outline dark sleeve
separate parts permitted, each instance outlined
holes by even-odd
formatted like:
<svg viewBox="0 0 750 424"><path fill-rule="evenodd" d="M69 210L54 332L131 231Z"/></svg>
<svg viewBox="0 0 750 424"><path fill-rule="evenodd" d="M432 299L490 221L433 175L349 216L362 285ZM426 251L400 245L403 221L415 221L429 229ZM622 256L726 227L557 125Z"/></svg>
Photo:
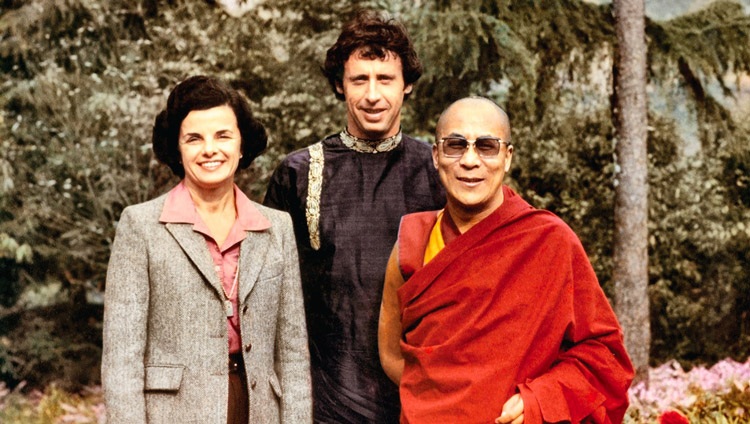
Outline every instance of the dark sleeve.
<svg viewBox="0 0 750 424"><path fill-rule="evenodd" d="M291 212L299 203L297 191L297 182L296 173L294 169L290 167L288 160L284 160L275 170L272 175L264 198L263 205L276 209Z"/></svg>
<svg viewBox="0 0 750 424"><path fill-rule="evenodd" d="M410 165L411 172L405 177L409 183L403 186L407 191L407 212L414 212L429 211L441 209L445 206L446 201L445 192L436 169L433 162L431 145L425 142L410 138L405 139L406 155L406 160Z"/></svg>
<svg viewBox="0 0 750 424"><path fill-rule="evenodd" d="M309 239L305 209L305 204L307 197L307 176L309 168L309 155L306 148L288 155L274 171L269 182L263 204L274 209L285 211L291 215L296 238L300 248L304 247Z"/></svg>
<svg viewBox="0 0 750 424"><path fill-rule="evenodd" d="M432 191L432 195L434 200L435 209L441 209L445 207L446 201L446 196L445 191L436 168L430 162L430 166L428 168L428 174L430 181L430 186Z"/></svg>

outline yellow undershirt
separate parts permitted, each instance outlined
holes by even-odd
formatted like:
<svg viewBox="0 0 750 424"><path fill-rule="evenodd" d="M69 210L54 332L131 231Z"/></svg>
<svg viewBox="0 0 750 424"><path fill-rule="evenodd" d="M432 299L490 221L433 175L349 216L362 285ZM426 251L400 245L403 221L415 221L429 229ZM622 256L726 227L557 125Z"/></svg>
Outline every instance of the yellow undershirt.
<svg viewBox="0 0 750 424"><path fill-rule="evenodd" d="M445 245L441 230L441 223L443 215L444 210L441 210L438 214L436 222L431 231L428 243L425 250L424 260L423 264L427 264L431 260L445 247Z"/></svg>

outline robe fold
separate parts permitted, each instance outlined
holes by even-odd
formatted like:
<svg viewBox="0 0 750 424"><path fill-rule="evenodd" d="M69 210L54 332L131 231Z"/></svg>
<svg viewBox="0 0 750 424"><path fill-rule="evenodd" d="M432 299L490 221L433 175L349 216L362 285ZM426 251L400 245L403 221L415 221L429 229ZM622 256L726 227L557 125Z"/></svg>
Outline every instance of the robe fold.
<svg viewBox="0 0 750 424"><path fill-rule="evenodd" d="M621 329L578 238L566 224L552 213L535 209L507 187L503 187L505 196L503 204L489 216L449 243L429 262L423 265L425 248L437 215L434 211L404 216L399 235L399 265L406 281L398 291L401 312L402 332L401 348L406 362L400 386L401 423L449 422L454 423L490 423L501 414L503 404L516 392L523 396L525 423L558 422L621 423L628 405L627 390L633 377L633 369L624 347Z"/></svg>

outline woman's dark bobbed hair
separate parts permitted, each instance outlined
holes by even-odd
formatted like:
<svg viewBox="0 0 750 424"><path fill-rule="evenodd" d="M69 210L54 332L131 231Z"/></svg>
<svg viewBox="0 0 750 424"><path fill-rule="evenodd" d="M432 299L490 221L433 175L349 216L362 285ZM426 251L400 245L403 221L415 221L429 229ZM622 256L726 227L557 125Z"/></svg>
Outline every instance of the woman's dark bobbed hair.
<svg viewBox="0 0 750 424"><path fill-rule="evenodd" d="M153 150L157 159L168 166L174 174L181 178L185 177L185 171L182 163L178 145L179 132L182 122L191 111L198 110L205 110L224 105L231 107L236 117L241 137L241 150L242 156L239 162L239 169L247 168L252 162L265 148L267 144L267 136L264 126L254 118L247 101L234 89L225 83L215 78L204 76L193 76L181 82L173 89L168 98L166 108L157 115L153 128L152 139Z"/></svg>

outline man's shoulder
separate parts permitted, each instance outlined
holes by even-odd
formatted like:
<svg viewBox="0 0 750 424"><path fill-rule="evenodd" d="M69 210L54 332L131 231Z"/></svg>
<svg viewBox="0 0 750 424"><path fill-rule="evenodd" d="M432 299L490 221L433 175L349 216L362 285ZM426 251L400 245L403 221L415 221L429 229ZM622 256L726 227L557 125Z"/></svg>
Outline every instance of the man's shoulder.
<svg viewBox="0 0 750 424"><path fill-rule="evenodd" d="M429 142L404 134L402 138L402 142L405 148L405 149L413 151L424 154L431 154L432 146Z"/></svg>
<svg viewBox="0 0 750 424"><path fill-rule="evenodd" d="M432 222L432 223L436 222L438 214L442 210L432 210L426 211L415 212L407 214L402 217L402 223L405 222L407 223L412 222Z"/></svg>
<svg viewBox="0 0 750 424"><path fill-rule="evenodd" d="M529 230L537 233L550 243L554 240L563 241L567 244L571 243L576 244L580 243L578 236L573 230L561 217L550 211L543 209L532 208L517 224L523 226Z"/></svg>
<svg viewBox="0 0 750 424"><path fill-rule="evenodd" d="M308 164L310 156L309 146L290 152L286 156L281 162L279 166L281 167L298 168L302 164Z"/></svg>
<svg viewBox="0 0 750 424"><path fill-rule="evenodd" d="M437 221L438 214L440 213L440 210L432 210L428 211L415 212L404 215L401 219L398 240L407 240L414 238L421 239L424 235L429 233Z"/></svg>
<svg viewBox="0 0 750 424"><path fill-rule="evenodd" d="M317 142L307 146L288 153L280 163L278 168L285 169L303 170L308 168L310 160L310 150L312 146L321 145L323 149L335 147L335 143L340 143L340 138L338 134L331 134ZM421 157L431 157L432 148L430 143L420 139L404 134L401 142L407 155L411 155Z"/></svg>
<svg viewBox="0 0 750 424"><path fill-rule="evenodd" d="M550 234L571 235L575 236L572 230L565 221L553 212L545 209L539 209L529 203L519 194L509 186L503 185L503 191L505 199L502 205L492 214L488 218L492 217L491 221L502 227L521 228L530 236L539 233Z"/></svg>
<svg viewBox="0 0 750 424"><path fill-rule="evenodd" d="M298 169L301 167L307 167L310 160L310 150L313 146L320 145L324 145L326 141L336 138L338 134L331 134L316 142L288 153L284 159L280 163L279 167L293 168Z"/></svg>

